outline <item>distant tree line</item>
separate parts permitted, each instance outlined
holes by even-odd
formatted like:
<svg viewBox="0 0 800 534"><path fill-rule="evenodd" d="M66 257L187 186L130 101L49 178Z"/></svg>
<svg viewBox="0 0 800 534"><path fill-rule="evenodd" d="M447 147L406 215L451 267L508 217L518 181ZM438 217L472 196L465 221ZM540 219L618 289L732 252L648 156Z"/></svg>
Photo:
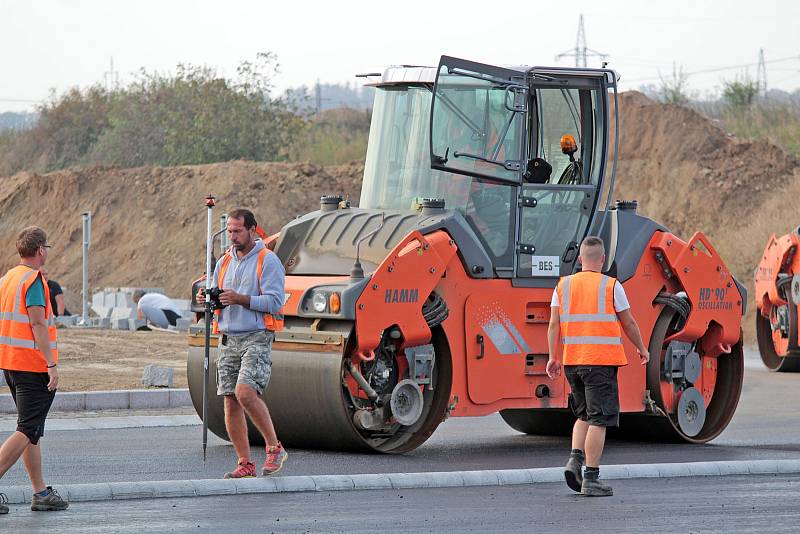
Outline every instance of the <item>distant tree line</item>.
<svg viewBox="0 0 800 534"><path fill-rule="evenodd" d="M8 130L0 134L0 175L8 175L23 170L44 172L76 165L100 164L121 166L198 164L239 159L272 161L288 159L290 148L302 136L308 120L284 98L272 98L272 79L278 66L274 54L265 53L238 66L236 79L226 79L207 67L180 65L174 73L164 74L141 70L135 80L125 87L109 90L98 85L85 89L75 88L60 96L53 95L49 101L38 108L39 119L34 126L23 130Z"/></svg>

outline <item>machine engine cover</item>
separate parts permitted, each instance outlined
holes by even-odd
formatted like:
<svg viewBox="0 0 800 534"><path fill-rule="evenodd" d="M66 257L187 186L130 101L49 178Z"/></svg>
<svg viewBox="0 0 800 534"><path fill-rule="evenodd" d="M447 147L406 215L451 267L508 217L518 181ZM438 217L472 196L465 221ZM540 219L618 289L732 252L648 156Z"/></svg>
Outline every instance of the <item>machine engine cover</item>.
<svg viewBox="0 0 800 534"><path fill-rule="evenodd" d="M703 397L699 390L693 387L684 390L679 400L677 414L679 427L686 435L692 437L698 435L702 429L706 418L706 410Z"/></svg>

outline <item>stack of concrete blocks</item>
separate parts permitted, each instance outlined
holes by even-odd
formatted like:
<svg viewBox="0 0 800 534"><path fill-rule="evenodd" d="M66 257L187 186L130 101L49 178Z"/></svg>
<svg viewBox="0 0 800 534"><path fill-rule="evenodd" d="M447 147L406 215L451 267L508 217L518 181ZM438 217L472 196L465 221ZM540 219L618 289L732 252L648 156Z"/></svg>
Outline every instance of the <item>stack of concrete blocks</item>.
<svg viewBox="0 0 800 534"><path fill-rule="evenodd" d="M118 288L107 288L93 295L91 308L99 316L93 320L93 325L105 328L112 328L116 330L127 330L134 331L146 324L144 320L137 318L137 305L132 301L133 292L140 288L130 287L122 287ZM191 304L188 299L172 299L179 308L181 316L175 327L169 327L185 332L192 321L193 315L190 310ZM148 293L159 293L164 294L164 288L141 288Z"/></svg>

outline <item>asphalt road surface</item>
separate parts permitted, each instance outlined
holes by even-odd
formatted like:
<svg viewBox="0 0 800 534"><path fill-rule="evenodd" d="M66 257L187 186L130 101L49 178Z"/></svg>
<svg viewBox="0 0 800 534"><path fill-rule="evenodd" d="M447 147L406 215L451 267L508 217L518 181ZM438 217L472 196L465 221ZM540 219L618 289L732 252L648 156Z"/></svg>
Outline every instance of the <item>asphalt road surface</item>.
<svg viewBox="0 0 800 534"><path fill-rule="evenodd" d="M202 461L200 426L78 431L48 431L42 441L45 473L50 484L95 482L216 478L234 466L235 458L231 445L210 433L207 462ZM290 457L280 475L336 474L439 471L549 467L563 465L569 446L568 438L528 436L518 433L506 425L498 415L478 418L454 418L443 423L425 444L413 452L401 455L357 454L289 449ZM644 443L609 440L603 460L604 464L647 463L800 458L800 374L779 374L766 371L753 352L749 352L742 398L734 418L726 431L711 443L703 445ZM0 482L0 486L28 484L21 462L12 468ZM253 448L254 461L263 463L264 449ZM8 433L0 433L1 441Z"/></svg>
<svg viewBox="0 0 800 534"><path fill-rule="evenodd" d="M615 496L606 498L585 498L572 493L562 484L542 484L522 486L314 493L243 495L237 496L75 503L65 512L31 512L26 506L14 505L10 515L0 517L0 531L17 533L34 532L86 533L103 532L248 532L370 533L377 532L541 532L643 533L798 532L800 509L792 504L800 502L800 475L650 479L614 481Z"/></svg>

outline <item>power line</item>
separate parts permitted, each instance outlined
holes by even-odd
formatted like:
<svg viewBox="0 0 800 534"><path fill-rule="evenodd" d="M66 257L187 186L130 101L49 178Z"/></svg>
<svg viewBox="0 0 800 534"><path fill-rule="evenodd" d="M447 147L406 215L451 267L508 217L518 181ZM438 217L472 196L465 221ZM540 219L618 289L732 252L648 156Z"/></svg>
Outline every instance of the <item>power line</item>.
<svg viewBox="0 0 800 534"><path fill-rule="evenodd" d="M587 68L587 56L592 56L599 57L603 62L609 55L587 48L585 34L583 14L580 15L575 47L559 54L555 56L555 60L557 61L564 57L575 57L575 66L579 68Z"/></svg>
<svg viewBox="0 0 800 534"><path fill-rule="evenodd" d="M750 63L730 66L707 69L700 70L684 73L688 76L690 75L703 74L733 70L756 66L760 63L755 63ZM764 65L774 63L790 61L796 61L800 60L800 56L792 56L773 60L764 61ZM650 77L646 78L642 78L630 80L626 80L626 82L631 83L643 81L651 81L660 79L660 77Z"/></svg>
<svg viewBox="0 0 800 534"><path fill-rule="evenodd" d="M24 103L31 103L35 104L41 102L41 100L15 99L17 98L0 98L0 102Z"/></svg>

